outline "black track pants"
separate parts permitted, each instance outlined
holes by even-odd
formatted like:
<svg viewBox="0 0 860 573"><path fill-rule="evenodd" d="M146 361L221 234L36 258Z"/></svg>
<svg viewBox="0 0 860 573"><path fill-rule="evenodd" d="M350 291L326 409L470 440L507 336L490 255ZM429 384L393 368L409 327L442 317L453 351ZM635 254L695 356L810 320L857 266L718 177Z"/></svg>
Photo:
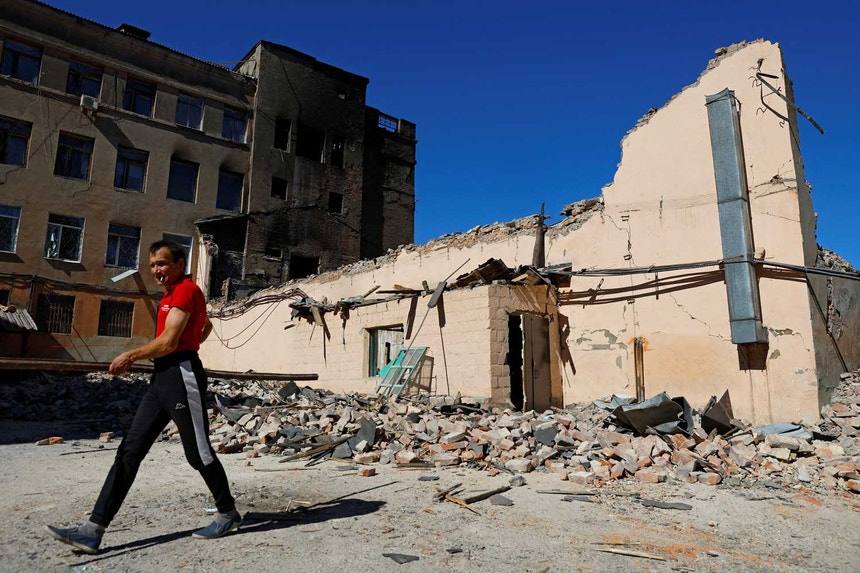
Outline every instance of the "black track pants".
<svg viewBox="0 0 860 573"><path fill-rule="evenodd" d="M90 518L95 523L107 527L117 513L133 483L141 463L167 424L173 420L178 428L186 458L191 466L199 471L214 498L219 513L235 510L235 502L230 492L226 474L208 439L208 417L204 403L207 384L207 378L197 354L192 352L184 352L157 359L151 382L136 413L131 427L119 446L114 463L109 472Z"/></svg>

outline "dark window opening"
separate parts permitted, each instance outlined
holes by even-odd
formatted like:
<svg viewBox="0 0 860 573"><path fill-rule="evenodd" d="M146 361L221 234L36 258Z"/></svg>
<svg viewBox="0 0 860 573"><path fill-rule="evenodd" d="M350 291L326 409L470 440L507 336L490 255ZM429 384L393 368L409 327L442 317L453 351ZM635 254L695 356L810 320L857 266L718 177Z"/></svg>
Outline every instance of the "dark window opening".
<svg viewBox="0 0 860 573"><path fill-rule="evenodd" d="M167 197L173 199L193 203L195 202L195 197L199 164L172 158L170 169L167 193Z"/></svg>
<svg viewBox="0 0 860 573"><path fill-rule="evenodd" d="M42 52L42 48L27 45L6 39L3 45L2 59L0 59L0 75L7 76L34 84L38 81Z"/></svg>
<svg viewBox="0 0 860 573"><path fill-rule="evenodd" d="M291 124L290 120L277 116L275 124L275 131L273 147L277 149L288 151L290 148L290 140Z"/></svg>
<svg viewBox="0 0 860 573"><path fill-rule="evenodd" d="M281 249L273 248L266 248L264 252L264 257L268 258L281 260L283 256L283 252Z"/></svg>
<svg viewBox="0 0 860 573"><path fill-rule="evenodd" d="M177 102L175 122L178 125L187 127L198 130L202 129L202 121L204 106L203 99L183 94L179 94Z"/></svg>
<svg viewBox="0 0 860 573"><path fill-rule="evenodd" d="M308 277L318 273L319 265L319 257L310 257L298 255L291 255L289 263L288 275L288 279L298 279Z"/></svg>
<svg viewBox="0 0 860 573"><path fill-rule="evenodd" d="M156 88L154 85L134 80L128 80L123 96L123 109L145 116L151 117L155 98Z"/></svg>
<svg viewBox="0 0 860 573"><path fill-rule="evenodd" d="M25 166L27 155L27 148L32 126L31 124L1 117L0 118L0 163L21 166Z"/></svg>
<svg viewBox="0 0 860 573"><path fill-rule="evenodd" d="M272 177L271 186L271 197L276 198L282 200L286 200L288 195L288 180L276 177Z"/></svg>
<svg viewBox="0 0 860 573"><path fill-rule="evenodd" d="M227 171L220 171L216 202L216 208L236 212L240 210L242 195L243 175L239 173L235 173Z"/></svg>
<svg viewBox="0 0 860 573"><path fill-rule="evenodd" d="M114 186L117 188L143 192L149 152L120 147L118 150L115 172Z"/></svg>
<svg viewBox="0 0 860 573"><path fill-rule="evenodd" d="M222 137L235 141L243 143L246 141L246 136L248 119L248 115L245 111L225 106L222 127Z"/></svg>
<svg viewBox="0 0 860 573"><path fill-rule="evenodd" d="M321 162L323 158L323 153L325 138L325 133L320 130L299 124L297 144L296 147L296 155L311 160Z"/></svg>
<svg viewBox="0 0 860 573"><path fill-rule="evenodd" d="M100 306L98 329L98 336L104 336L130 338L132 334L132 328L134 309L134 303L111 300L102 300Z"/></svg>
<svg viewBox="0 0 860 573"><path fill-rule="evenodd" d="M113 224L109 224L107 247L105 261L106 266L126 268L137 268L139 259L140 228Z"/></svg>
<svg viewBox="0 0 860 573"><path fill-rule="evenodd" d="M71 334L74 311L75 297L66 295L47 295L43 294L38 297L38 304L36 316L36 321L40 330L51 333L62 334Z"/></svg>
<svg viewBox="0 0 860 573"><path fill-rule="evenodd" d="M67 78L67 85L66 92L75 96L88 95L98 100L102 81L102 70L82 63L72 61L69 65L69 70Z"/></svg>
<svg viewBox="0 0 860 573"><path fill-rule="evenodd" d="M11 290L9 289L0 289L0 305L7 306L9 305L9 301Z"/></svg>
<svg viewBox="0 0 860 573"><path fill-rule="evenodd" d="M344 198L343 194L334 192L329 192L328 211L330 213L337 214L341 214L343 211L343 202Z"/></svg>
<svg viewBox="0 0 860 573"><path fill-rule="evenodd" d="M77 136L61 132L59 139L54 174L61 176L85 180L89 180L91 159L95 139Z"/></svg>
<svg viewBox="0 0 860 573"><path fill-rule="evenodd" d="M342 168L344 163L344 153L345 141L343 137L337 136L332 137L332 149L329 163L333 166Z"/></svg>

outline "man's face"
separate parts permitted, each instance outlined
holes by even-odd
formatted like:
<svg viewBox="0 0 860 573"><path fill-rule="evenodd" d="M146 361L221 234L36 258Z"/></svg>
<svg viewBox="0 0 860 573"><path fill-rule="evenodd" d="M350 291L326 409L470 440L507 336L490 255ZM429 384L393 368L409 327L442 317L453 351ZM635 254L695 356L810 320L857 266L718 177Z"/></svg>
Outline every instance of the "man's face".
<svg viewBox="0 0 860 573"><path fill-rule="evenodd" d="M162 247L150 255L150 270L157 283L161 286L166 288L171 286L178 282L184 275L185 267L185 259L175 261L168 248Z"/></svg>

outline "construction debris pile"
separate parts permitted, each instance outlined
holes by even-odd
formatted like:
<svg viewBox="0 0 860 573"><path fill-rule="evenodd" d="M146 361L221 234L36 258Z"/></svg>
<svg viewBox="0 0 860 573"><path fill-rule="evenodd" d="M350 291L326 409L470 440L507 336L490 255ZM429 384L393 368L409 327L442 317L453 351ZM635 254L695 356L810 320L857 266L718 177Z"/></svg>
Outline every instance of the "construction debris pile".
<svg viewBox="0 0 860 573"><path fill-rule="evenodd" d="M540 413L490 409L444 397L416 399L349 394L339 395L289 384L275 388L256 381L240 387L234 382L215 382L211 388L217 395L217 409L211 425L211 441L220 452L245 452L250 459L265 454L284 456L281 461L303 460L312 465L328 458L364 465L387 464L410 467L466 466L485 470L492 474L548 471L574 483L599 485L613 479L631 478L654 483L675 479L710 484L760 482L860 491L860 372L843 375L842 383L832 403L822 408L822 420L814 426L787 424L758 428L732 418L726 394L719 402L712 400L699 416L693 409L678 407L678 423L652 427L643 432L627 428L637 405L598 401Z"/></svg>

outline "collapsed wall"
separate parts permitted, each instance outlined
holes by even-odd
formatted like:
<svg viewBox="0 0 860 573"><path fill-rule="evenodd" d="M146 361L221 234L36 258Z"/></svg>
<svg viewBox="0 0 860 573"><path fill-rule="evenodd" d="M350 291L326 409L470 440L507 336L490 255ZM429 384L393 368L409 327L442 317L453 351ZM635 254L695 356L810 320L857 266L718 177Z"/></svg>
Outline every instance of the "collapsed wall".
<svg viewBox="0 0 860 573"><path fill-rule="evenodd" d="M761 423L817 417L820 365L815 352L822 343L813 331L811 302L802 273L758 272L757 279L765 343L733 344L722 259L721 230L706 98L729 88L737 105L755 258L799 265L807 264L810 240L814 243L814 214L795 143L797 126L793 109L755 80L755 69L769 74L769 82L787 93L789 84L778 45L759 40L724 49L703 74L660 109L648 113L622 141L623 157L613 182L603 189L602 198L566 208L567 218L547 231L546 265L570 264L570 269L610 270L601 276L572 273L568 287L558 288L541 283L530 285L484 285L445 291L442 310L427 307L438 282L493 258L513 267L531 263L537 217L482 227L420 245L411 245L376 259L266 291L238 304L247 308L215 319L215 334L202 350L206 364L213 369L319 373L319 386L338 391L374 391L383 346L425 346L433 359L432 392L484 396L497 403L507 403L534 364L521 362L516 351L528 358L529 333L515 322L521 317L539 318L548 328L543 398L526 399L525 407L548 404L554 406L613 394L636 394L636 366L644 375L644 392L650 396L662 391L686 397L694 406L729 389L737 416ZM317 316L302 316L289 306L303 297L319 302ZM633 341L638 339L644 349L636 365Z"/></svg>

